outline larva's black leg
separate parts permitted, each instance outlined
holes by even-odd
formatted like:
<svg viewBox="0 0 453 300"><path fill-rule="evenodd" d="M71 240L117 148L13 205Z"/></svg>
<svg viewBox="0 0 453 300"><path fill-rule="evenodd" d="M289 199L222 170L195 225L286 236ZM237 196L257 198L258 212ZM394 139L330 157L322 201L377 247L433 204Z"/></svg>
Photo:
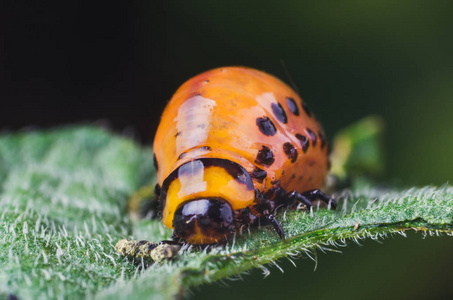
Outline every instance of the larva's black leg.
<svg viewBox="0 0 453 300"><path fill-rule="evenodd" d="M293 203L298 202L305 205L309 209L313 206L311 202L308 198L301 194L296 191L292 191L286 195L285 199L288 204L292 204Z"/></svg>
<svg viewBox="0 0 453 300"><path fill-rule="evenodd" d="M281 225L277 220L274 215L271 214L265 217L270 221L270 222L278 234L280 238L284 240L285 238L285 233Z"/></svg>
<svg viewBox="0 0 453 300"><path fill-rule="evenodd" d="M324 202L329 205L330 204L333 209L336 209L337 205L336 201L332 198L320 190L319 189L315 189L313 190L307 191L301 194L307 198L311 201L317 200L318 199Z"/></svg>
<svg viewBox="0 0 453 300"><path fill-rule="evenodd" d="M249 207L246 207L237 213L236 217L237 225L240 226L244 225L249 226L255 224L257 220L257 217L253 215Z"/></svg>
<svg viewBox="0 0 453 300"><path fill-rule="evenodd" d="M260 201L253 208L258 212L259 216L258 218L255 217L257 221L265 222L267 224L272 224L272 225L281 239L285 239L285 234L283 229L281 225L277 220L274 215L276 208L275 201L270 201L267 195L261 195L261 193L258 193L257 198ZM272 195L278 195L279 192L283 190L279 187L275 187L273 191L272 190Z"/></svg>

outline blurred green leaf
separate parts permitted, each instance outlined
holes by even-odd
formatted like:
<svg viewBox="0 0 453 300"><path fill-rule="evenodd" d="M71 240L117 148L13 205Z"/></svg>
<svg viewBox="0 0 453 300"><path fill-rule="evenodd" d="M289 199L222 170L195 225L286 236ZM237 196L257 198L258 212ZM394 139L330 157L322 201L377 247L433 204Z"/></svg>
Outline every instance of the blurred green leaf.
<svg viewBox="0 0 453 300"><path fill-rule="evenodd" d="M384 161L382 153L382 135L384 127L383 120L377 116L370 116L361 120L338 132L334 139L334 147L331 155L332 165L331 173L344 180L346 177L353 178L365 173L368 177L373 176L381 175L383 171Z"/></svg>
<svg viewBox="0 0 453 300"><path fill-rule="evenodd" d="M261 268L267 273L266 264L274 264L277 259L316 255L316 249L336 251L336 245L345 243L345 239L378 238L407 230L419 230L425 232L444 232L450 234L453 230L453 188L448 186L417 188L401 191L362 187L336 193L339 208L335 211L315 207L312 212L296 211L281 212L278 216L289 238L282 242L270 227L256 228L237 236L227 247L213 247L203 252L187 246L175 260L143 267L146 262L128 260L115 252L113 247L119 239L129 238L159 241L170 237L171 232L157 220L132 220L127 213L127 199L136 189L153 181L152 154L148 149L143 149L128 139L116 136L94 127L69 127L52 131L5 134L0 137L0 209L0 297L14 294L21 299L88 298L168 299L185 295L190 288L239 274L252 268ZM363 136L357 133L351 136Z"/></svg>

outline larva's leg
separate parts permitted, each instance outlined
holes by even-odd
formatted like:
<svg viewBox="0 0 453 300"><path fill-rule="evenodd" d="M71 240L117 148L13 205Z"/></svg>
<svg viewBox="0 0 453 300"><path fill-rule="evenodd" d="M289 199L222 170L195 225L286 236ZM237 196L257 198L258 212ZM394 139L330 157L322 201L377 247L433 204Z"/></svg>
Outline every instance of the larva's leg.
<svg viewBox="0 0 453 300"><path fill-rule="evenodd" d="M253 216L258 220L266 224L271 224L281 239L285 239L285 234L283 229L281 225L275 217L274 213L276 209L275 205L275 201L271 201L268 197L261 194L261 193L257 192L256 199L258 199L258 203L253 207L253 211L257 212L257 216ZM281 188L277 187L273 193L278 194ZM252 214L252 212L249 213Z"/></svg>
<svg viewBox="0 0 453 300"><path fill-rule="evenodd" d="M268 214L264 213L262 214L260 218L254 216L250 210L251 209L247 209L242 212L239 218L240 224L243 225L247 226L256 225L260 223L257 221L268 224L270 223L273 227L281 239L285 239L285 234L280 224L273 214L269 213Z"/></svg>
<svg viewBox="0 0 453 300"><path fill-rule="evenodd" d="M278 234L280 238L284 240L285 238L285 233L281 225L278 221L273 214L268 214L270 215L265 216L270 222Z"/></svg>
<svg viewBox="0 0 453 300"><path fill-rule="evenodd" d="M324 202L329 205L330 204L333 209L335 209L337 205L336 201L332 198L318 189L313 190L307 191L301 194L296 191L291 192L286 195L284 200L287 205L290 205L296 202L298 202L304 205L309 209L313 206L312 202L318 199Z"/></svg>
<svg viewBox="0 0 453 300"><path fill-rule="evenodd" d="M320 190L319 189L316 189L308 191L302 193L302 195L311 201L314 201L318 199L324 202L328 205L330 204L333 209L336 209L337 205L336 201L331 197Z"/></svg>
<svg viewBox="0 0 453 300"><path fill-rule="evenodd" d="M246 207L238 212L236 216L237 227L238 225L239 227L244 226L242 225L249 226L254 225L257 221L257 217L253 215L249 207Z"/></svg>
<svg viewBox="0 0 453 300"><path fill-rule="evenodd" d="M285 200L284 200L287 204L288 205L295 204L293 203L298 202L306 206L308 210L313 206L311 202L308 198L301 194L296 191L292 191L285 196Z"/></svg>

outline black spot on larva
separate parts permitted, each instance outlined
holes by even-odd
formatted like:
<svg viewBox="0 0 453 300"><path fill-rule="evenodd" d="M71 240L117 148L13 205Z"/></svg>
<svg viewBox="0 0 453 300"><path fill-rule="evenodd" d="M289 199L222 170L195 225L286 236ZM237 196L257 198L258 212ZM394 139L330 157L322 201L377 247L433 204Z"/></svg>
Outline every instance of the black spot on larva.
<svg viewBox="0 0 453 300"><path fill-rule="evenodd" d="M272 103L271 106L274 115L280 122L287 123L287 117L286 113L280 103Z"/></svg>
<svg viewBox="0 0 453 300"><path fill-rule="evenodd" d="M198 149L200 149L210 151L213 149L209 146L203 146Z"/></svg>
<svg viewBox="0 0 453 300"><path fill-rule="evenodd" d="M287 142L283 144L283 149L288 158L292 160L291 161L293 164L296 160L298 156L297 150L295 148L291 143Z"/></svg>
<svg viewBox="0 0 453 300"><path fill-rule="evenodd" d="M158 165L155 153L153 156L153 163L154 167L156 170L157 172L158 168Z"/></svg>
<svg viewBox="0 0 453 300"><path fill-rule="evenodd" d="M185 152L184 152L180 154L178 158L178 160L184 158L185 157L187 153Z"/></svg>
<svg viewBox="0 0 453 300"><path fill-rule="evenodd" d="M276 131L276 127L275 126L272 122L267 116L262 116L264 117L258 117L256 120L256 124L261 132L265 135L267 136L271 136L275 135Z"/></svg>
<svg viewBox="0 0 453 300"><path fill-rule="evenodd" d="M183 132L179 131L173 136L177 137L181 135L182 133Z"/></svg>
<svg viewBox="0 0 453 300"><path fill-rule="evenodd" d="M258 182L260 183L264 182L263 181L267 176L267 172L264 170L257 167L255 167L255 168L250 174L251 177L257 179Z"/></svg>
<svg viewBox="0 0 453 300"><path fill-rule="evenodd" d="M263 145L261 150L259 150L256 158L255 162L262 165L269 166L273 163L275 159L274 158L273 151L272 153L271 149L266 146Z"/></svg>
<svg viewBox="0 0 453 300"><path fill-rule="evenodd" d="M278 180L274 180L270 182L272 183L271 184L277 187L280 187L280 181Z"/></svg>
<svg viewBox="0 0 453 300"><path fill-rule="evenodd" d="M308 128L307 127L306 131L312 141L312 146L315 147L317 143L317 137L315 133L311 130Z"/></svg>
<svg viewBox="0 0 453 300"><path fill-rule="evenodd" d="M309 146L309 142L308 138L303 135L302 135L298 133L298 134L295 135L297 139L299 139L300 140L302 149L305 154L307 151Z"/></svg>
<svg viewBox="0 0 453 300"><path fill-rule="evenodd" d="M308 116L311 116L312 114L311 110L309 108L306 103L305 104L303 101L302 106L304 110Z"/></svg>
<svg viewBox="0 0 453 300"><path fill-rule="evenodd" d="M299 116L299 111L296 103L294 99L290 97L288 97L286 98L287 104L290 110L294 115Z"/></svg>
<svg viewBox="0 0 453 300"><path fill-rule="evenodd" d="M209 83L209 80L205 80L204 83Z"/></svg>
<svg viewBox="0 0 453 300"><path fill-rule="evenodd" d="M326 140L324 134L322 132L318 132L319 139L321 144L321 149L323 149L326 145Z"/></svg>

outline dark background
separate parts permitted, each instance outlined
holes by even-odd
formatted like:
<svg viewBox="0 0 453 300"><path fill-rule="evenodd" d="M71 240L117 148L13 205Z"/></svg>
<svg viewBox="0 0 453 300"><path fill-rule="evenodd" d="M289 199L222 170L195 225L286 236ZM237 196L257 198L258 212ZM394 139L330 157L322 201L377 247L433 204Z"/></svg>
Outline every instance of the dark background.
<svg viewBox="0 0 453 300"><path fill-rule="evenodd" d="M405 186L445 183L453 177L453 125L453 22L451 1L376 1L306 2L293 1L258 1L3 1L0 5L0 130L18 130L27 126L50 127L85 121L107 120L115 132L133 131L137 139L150 145L163 108L179 85L192 76L211 68L230 65L245 65L269 72L288 82L287 71L331 138L337 130L370 114L381 115L385 121L386 181ZM243 281L229 283L230 289L215 285L195 291L197 297L226 299L256 296L262 299L286 296L295 299L304 297L337 298L371 298L426 299L452 294L451 280L453 239L446 237L421 240L421 235L412 235L407 239L385 240L383 245L367 241L364 247L351 246L343 250L344 254L320 255L318 270L313 272L314 263L299 259L297 270L287 262L281 262L286 274L280 275L277 268L271 268L271 275L263 280L259 272L254 272Z"/></svg>

